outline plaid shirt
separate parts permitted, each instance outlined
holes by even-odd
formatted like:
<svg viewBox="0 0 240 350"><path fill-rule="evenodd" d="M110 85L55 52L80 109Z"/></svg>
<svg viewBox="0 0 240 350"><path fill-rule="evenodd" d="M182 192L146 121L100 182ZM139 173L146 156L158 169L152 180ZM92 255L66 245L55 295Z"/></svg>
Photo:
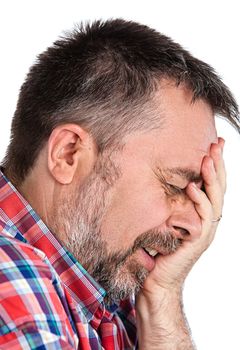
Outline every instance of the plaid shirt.
<svg viewBox="0 0 240 350"><path fill-rule="evenodd" d="M81 349L85 350L94 349L136 349L135 311L132 303L129 299L123 302L118 306L114 305L110 310L106 309L103 299L105 292L92 278L67 250L62 246L41 220L36 213L0 171L0 349L14 350L19 349L36 349L40 350L47 349Z"/></svg>

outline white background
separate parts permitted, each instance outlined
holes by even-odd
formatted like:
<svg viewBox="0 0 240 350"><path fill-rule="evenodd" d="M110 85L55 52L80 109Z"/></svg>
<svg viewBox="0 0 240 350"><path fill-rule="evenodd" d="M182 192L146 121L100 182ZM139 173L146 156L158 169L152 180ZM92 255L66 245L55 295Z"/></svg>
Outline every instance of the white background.
<svg viewBox="0 0 240 350"><path fill-rule="evenodd" d="M34 62L35 57L56 39L64 30L71 29L74 23L78 23L82 20L115 17L121 17L138 21L151 26L168 35L181 44L199 58L213 65L233 92L240 103L240 93L239 80L240 76L239 23L239 11L237 7L238 0L222 1L176 1L124 1L76 1L72 0L60 1L9 0L0 2L0 105L1 109L0 140L0 158L3 157L9 138L10 122L15 109L18 92L30 65ZM240 295L239 272L240 258L239 252L240 238L239 222L240 212L239 208L240 194L240 164L239 160L240 142L240 137L224 120L218 120L217 125L219 134L226 139L225 159L228 172L228 188L223 215L215 241L193 269L185 284L184 299L185 309L198 350L234 350L240 349Z"/></svg>

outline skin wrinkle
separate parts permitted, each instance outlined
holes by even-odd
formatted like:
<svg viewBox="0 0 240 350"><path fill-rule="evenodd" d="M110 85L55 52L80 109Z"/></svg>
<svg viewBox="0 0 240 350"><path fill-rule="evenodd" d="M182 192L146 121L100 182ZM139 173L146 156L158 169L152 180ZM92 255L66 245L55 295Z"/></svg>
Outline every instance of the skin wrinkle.
<svg viewBox="0 0 240 350"><path fill-rule="evenodd" d="M61 240L66 247L92 276L107 292L107 303L117 302L139 292L149 272L144 265L142 253L140 248L146 247L157 250L162 255L167 255L176 251L182 245L182 236L190 235L193 224L183 220L180 207L168 222L169 216L175 205L184 201L184 210L188 210L195 218L194 231L199 223L199 217L195 212L193 204L189 204L189 199L185 193L181 193L181 201L172 201L173 194L168 194L165 189L164 183L167 173L172 176L182 176L186 180L195 181L202 180L195 170L201 162L202 152L198 153L198 160L193 156L198 148L198 142L191 148L186 148L187 154L186 165L178 163L178 148L175 149L176 139L169 138L170 146L174 151L176 159L175 167L164 158L168 153L164 150L167 135L172 133L167 130L174 127L170 119L174 117L176 108L172 103L172 98L166 99L168 90L176 92L179 99L175 98L177 107L184 102L182 115L190 118L193 112L202 115L208 113L202 127L213 118L211 110L200 100L193 105L185 105L186 101L191 101L191 94L182 87L176 91L174 85L170 84L160 93L161 107L154 113L160 115L164 109L164 127L153 131L134 133L121 140L121 144L98 153L97 161L87 179L80 185L77 177L71 190L63 191L63 195L58 200L58 205L54 209L49 225L53 232L62 233ZM158 168L155 174L161 181L154 181L153 170L157 160L161 159L162 169ZM209 144L214 136L210 140L206 137L201 141L206 154ZM165 116L169 102L173 108L167 120ZM178 143L182 145L182 132L178 131ZM175 126L181 130L181 124ZM145 187L149 190L143 194ZM192 165L192 169L187 167L188 164ZM189 138L193 134L190 129ZM213 124L213 135L215 131Z"/></svg>
<svg viewBox="0 0 240 350"><path fill-rule="evenodd" d="M56 42L44 52L39 55L37 61L31 68L21 89L12 125L11 140L3 164L9 178L17 185L21 184L32 168L52 130L63 123L75 123L84 127L91 132L97 141L99 148L104 149L130 132L154 126L159 119L151 114L151 101L158 89L159 82L169 81L173 81L176 87L184 85L193 92L191 103L201 99L210 105L213 111L223 116L239 130L239 115L237 103L229 90L223 83L211 66L194 57L171 39L166 36L138 23L117 19L106 21L97 21L91 24L81 24Z"/></svg>
<svg viewBox="0 0 240 350"><path fill-rule="evenodd" d="M202 175L190 169L177 167L175 168L169 168L163 169L163 173L164 172L174 175L178 175L182 177L183 179L188 181L188 183L193 182L198 183L203 181L202 176Z"/></svg>
<svg viewBox="0 0 240 350"><path fill-rule="evenodd" d="M78 131L82 138L75 143L80 145L78 153L73 153L72 158L74 166L72 183L66 186L57 184L45 174L45 184L51 182L50 191L46 190L45 204L50 202L49 208L36 208L51 230L63 244L76 258L88 272L107 292L106 303L110 304L142 293L158 262L164 261L179 251L185 238L190 239L198 236L201 225L199 216L194 205L183 190L178 197L167 193L163 184L153 172L161 160L160 174L169 169L200 169L203 157L202 148L207 155L210 144L216 140L216 135L212 112L208 105L200 100L190 105L192 94L182 86L177 88L172 84L168 84L154 100L159 102L154 115L164 116L164 126L156 130L135 132L121 139L121 144L112 146L103 151L98 148L95 142L84 130ZM156 249L159 253L155 259L155 267L151 270L149 258L142 248ZM69 152L67 159L54 156L55 152L50 151L54 163L69 164ZM39 191L32 194L35 204L42 192L42 179ZM45 164L45 152L39 162L37 172L41 171ZM193 137L193 132L196 128L196 122L192 117L193 113L197 118L199 133ZM72 142L72 129L69 125L69 138L66 139L66 143ZM202 133L206 128L210 129L209 134ZM182 120L175 119L175 114L181 116ZM194 173L184 171L185 176ZM42 213L50 214L47 218ZM35 181L34 173L31 179ZM188 128L184 128L187 122Z"/></svg>
<svg viewBox="0 0 240 350"><path fill-rule="evenodd" d="M114 149L102 154L95 165L92 173L84 184L61 200L55 209L50 225L54 232L71 232L71 235L62 236L61 240L66 247L92 276L107 292L106 302L110 304L126 298L133 294L138 293L149 272L137 261L134 255L140 248L146 247L158 250L164 255L172 253L182 244L181 240L174 237L174 233L170 231L160 231L156 228L139 234L133 243L131 247L111 252L108 251L107 244L101 232L101 223L111 198L109 191L122 175L121 169L114 160L119 155L120 149ZM56 222L55 217L62 218L60 222ZM125 145L122 144L121 152ZM81 216L76 214L81 212Z"/></svg>
<svg viewBox="0 0 240 350"><path fill-rule="evenodd" d="M65 232L71 232L71 236L65 238L64 243L68 250L81 262L83 266L92 276L107 292L106 303L109 304L117 302L139 292L149 272L135 260L134 253L139 249L143 247L151 247L158 250L164 255L172 253L181 245L181 240L174 237L174 233L169 231L161 232L157 229L153 229L138 236L133 245L124 252L121 250L114 252L108 252L107 245L101 233L101 221L107 208L108 198L108 191L113 185L113 180L117 181L118 176L121 172L110 157L104 156L96 165L89 181L80 189L67 196L60 207L54 215L65 219L62 222ZM76 215L76 212L82 212L81 218ZM55 232L59 232L59 227L54 227ZM98 202L96 198L101 198Z"/></svg>
<svg viewBox="0 0 240 350"><path fill-rule="evenodd" d="M95 22L56 42L41 55L31 69L21 89L12 125L11 140L3 163L6 173L54 234L88 272L107 292L107 305L136 294L136 318L139 335L139 349L159 348L158 333L156 339L156 331L166 330L172 340L163 334L167 343L162 347L172 349L173 344L185 350L192 347L186 329L179 300L183 283L192 266L213 240L217 223L211 220L222 212L225 172L213 149L223 149L223 140L217 138L214 115L217 111L239 129L239 116L238 107L231 93L211 67L195 58L178 44L165 36L145 26L121 20ZM154 249L159 252L154 261L144 252L144 248ZM214 161L216 172L210 166L208 157ZM192 182L201 181L203 186L193 186ZM223 177L221 186L217 177L221 172ZM144 316L144 322L138 322L138 316ZM166 310L162 309L162 299L166 304ZM162 165L156 172L156 165Z"/></svg>
<svg viewBox="0 0 240 350"><path fill-rule="evenodd" d="M162 168L158 166L157 170L153 170L154 173L159 180L161 184L162 184L166 192L170 195L184 194L185 189L189 183L193 182L197 184L202 183L203 181L202 175L193 170L189 168L176 167L170 168ZM182 184L178 184L179 179L175 177L177 176L176 175L181 177L184 181L187 181L187 185L186 182L183 187Z"/></svg>

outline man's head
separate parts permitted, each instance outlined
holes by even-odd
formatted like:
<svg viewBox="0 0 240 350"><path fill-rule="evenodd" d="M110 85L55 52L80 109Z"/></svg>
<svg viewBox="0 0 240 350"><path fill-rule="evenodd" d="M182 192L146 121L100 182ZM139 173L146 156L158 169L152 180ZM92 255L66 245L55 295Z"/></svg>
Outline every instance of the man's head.
<svg viewBox="0 0 240 350"><path fill-rule="evenodd" d="M174 251L183 240L199 231L200 220L192 203L183 190L191 180L202 186L200 170L203 157L208 153L210 145L217 140L213 114L218 113L224 116L235 126L239 127L237 106L230 92L208 65L196 59L168 38L145 26L121 20L104 22L97 22L90 26L82 27L56 43L39 57L38 61L32 68L22 88L12 127L12 138L4 163L7 175L19 186L56 235L109 293L111 299L120 299L137 290L152 267L152 259L143 248L156 249L164 254ZM31 187L39 194L30 193ZM36 190L41 187L41 194Z"/></svg>
<svg viewBox="0 0 240 350"><path fill-rule="evenodd" d="M184 83L192 90L194 99L201 98L205 99L214 110L227 118L234 124L240 126L237 117L237 106L229 91L217 76L211 67L191 56L187 51L167 37L145 26L132 22L117 20L102 22L98 21L91 25L82 26L67 35L39 56L37 62L31 69L21 89L19 99L12 126L12 141L8 149L8 154L5 160L5 167L9 169L16 183L20 183L33 165L43 146L56 126L68 122L79 124L91 133L96 141L99 151L114 143L118 143L124 135L134 130L145 130L158 127L162 120L155 113L155 106L151 103L161 80L165 78L173 79L176 84Z"/></svg>

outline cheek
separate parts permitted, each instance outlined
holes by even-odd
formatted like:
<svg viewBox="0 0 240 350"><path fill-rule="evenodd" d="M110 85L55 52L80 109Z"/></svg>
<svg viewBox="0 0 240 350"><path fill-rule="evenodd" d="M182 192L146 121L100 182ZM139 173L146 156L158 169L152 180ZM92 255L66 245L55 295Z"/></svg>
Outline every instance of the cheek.
<svg viewBox="0 0 240 350"><path fill-rule="evenodd" d="M113 200L103 220L101 230L111 250L117 250L119 247L128 249L139 235L162 225L169 218L171 209L164 193L158 188L157 190L151 189L140 191L133 191L121 192L121 197Z"/></svg>
<svg viewBox="0 0 240 350"><path fill-rule="evenodd" d="M141 198L136 202L128 213L129 225L138 232L138 234L148 231L159 226L165 222L168 218L170 214L170 207L164 195L161 194L151 193L148 191L142 194Z"/></svg>

